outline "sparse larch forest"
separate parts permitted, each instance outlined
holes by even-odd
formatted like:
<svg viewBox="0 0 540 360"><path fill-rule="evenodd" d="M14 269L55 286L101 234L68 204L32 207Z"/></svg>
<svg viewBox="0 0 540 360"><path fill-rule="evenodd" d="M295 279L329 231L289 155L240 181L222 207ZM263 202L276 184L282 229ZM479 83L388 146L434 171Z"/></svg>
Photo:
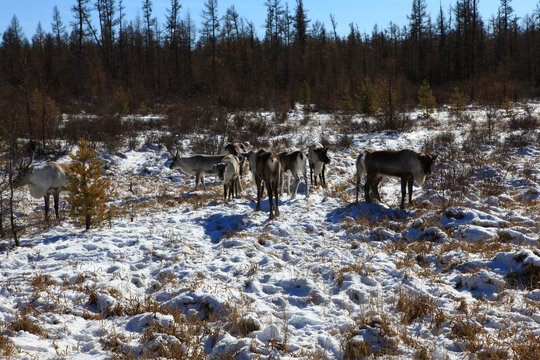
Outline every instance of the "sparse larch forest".
<svg viewBox="0 0 540 360"><path fill-rule="evenodd" d="M217 0L206 0L198 26L178 0L172 0L165 19L156 19L152 12L152 1L141 0L141 18L126 19L123 0L74 0L71 14L60 14L56 8L52 9L51 32L45 32L40 24L31 39L25 38L16 16L3 34L0 50L0 71L2 112L10 112L6 107L21 106L23 111L15 112L29 123L43 115L43 111L33 113L30 104L37 97L51 100L64 111L85 108L95 111L134 112L170 103L213 104L235 109L289 107L302 99L303 89L310 88L309 101L321 109L343 108L343 98L349 96L355 101L361 96L361 84L369 80L375 86L387 81L396 92L399 108L415 107L417 90L424 78L429 81L440 104L448 101L453 88L458 85L470 100L485 103L500 103L507 97L513 100L537 96L540 85L540 5L531 8L530 15L519 18L514 14L510 0L503 0L493 6L496 17L485 19L478 13L479 0L461 0L431 16L427 15L425 1L413 0L407 26L400 27L391 23L385 28L376 26L370 34L359 31L360 24L350 23L350 32L346 35L336 34L337 19L330 13L331 25L329 29L319 20L309 18L301 0L297 0L293 9L283 0L266 0L267 17L263 36L258 35L258 27L234 8L219 9ZM9 103L13 98L22 104Z"/></svg>

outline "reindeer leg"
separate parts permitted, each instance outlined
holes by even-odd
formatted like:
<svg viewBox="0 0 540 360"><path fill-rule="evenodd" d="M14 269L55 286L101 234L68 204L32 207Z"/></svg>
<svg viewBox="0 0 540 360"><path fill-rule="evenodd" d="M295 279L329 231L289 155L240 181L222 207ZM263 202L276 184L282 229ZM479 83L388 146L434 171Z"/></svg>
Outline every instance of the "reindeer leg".
<svg viewBox="0 0 540 360"><path fill-rule="evenodd" d="M56 215L56 219L59 219L59 191L55 191L53 194L54 203L54 207Z"/></svg>
<svg viewBox="0 0 540 360"><path fill-rule="evenodd" d="M204 174L200 174L202 175L200 177L203 189L205 191L207 190L205 185Z"/></svg>
<svg viewBox="0 0 540 360"><path fill-rule="evenodd" d="M304 179L306 187L306 198L309 198L309 185L307 179L307 172L304 168Z"/></svg>
<svg viewBox="0 0 540 360"><path fill-rule="evenodd" d="M378 177L374 179L374 182L371 189L374 195L374 197L378 200L376 201L382 202L378 189L379 184L382 180L382 177Z"/></svg>
<svg viewBox="0 0 540 360"><path fill-rule="evenodd" d="M368 175L366 177L366 181L364 186L365 200L368 204L369 203L371 202L370 191L373 180L373 177Z"/></svg>
<svg viewBox="0 0 540 360"><path fill-rule="evenodd" d="M278 196L277 186L275 186L274 189L275 207L275 215L277 218L280 214L278 204L279 201Z"/></svg>
<svg viewBox="0 0 540 360"><path fill-rule="evenodd" d="M227 201L227 184L223 184L224 192L224 202L226 205Z"/></svg>
<svg viewBox="0 0 540 360"><path fill-rule="evenodd" d="M267 185L268 198L270 207L270 213L269 217L270 219L274 219L275 216L273 210L273 202L274 186L271 185L274 185L270 183L265 184Z"/></svg>
<svg viewBox="0 0 540 360"><path fill-rule="evenodd" d="M280 194L282 197L283 193L283 188L285 180L285 177L284 172L281 172L280 175L280 186L279 184L280 190Z"/></svg>
<svg viewBox="0 0 540 360"><path fill-rule="evenodd" d="M195 176L195 191L199 190L198 189L199 179L200 174L198 173L196 173Z"/></svg>
<svg viewBox="0 0 540 360"><path fill-rule="evenodd" d="M48 225L49 223L49 219L48 215L50 203L50 198L48 193L44 196L45 206L44 210L45 214L45 220Z"/></svg>
<svg viewBox="0 0 540 360"><path fill-rule="evenodd" d="M262 180L256 179L257 195L257 204L255 210L256 211L260 211L261 207L260 208L261 192L263 191L262 186Z"/></svg>
<svg viewBox="0 0 540 360"><path fill-rule="evenodd" d="M300 184L300 176L299 178L298 174L294 174L294 177L296 182L296 186L293 193L292 198L293 199L297 198L296 197L297 192Z"/></svg>
<svg viewBox="0 0 540 360"><path fill-rule="evenodd" d="M286 185L287 195L289 196L291 195L290 190L291 175L287 175L286 178ZM282 195L281 193L280 195Z"/></svg>
<svg viewBox="0 0 540 360"><path fill-rule="evenodd" d="M236 180L238 189L239 189L239 192L237 192L237 196L240 194L238 193L243 191L242 183L241 178L242 177L238 177Z"/></svg>
<svg viewBox="0 0 540 360"><path fill-rule="evenodd" d="M324 163L322 168L321 175L321 180L324 188L327 188L327 186L325 178L325 165Z"/></svg>
<svg viewBox="0 0 540 360"><path fill-rule="evenodd" d="M356 180L356 204L358 204L359 196L360 179L360 177L357 173Z"/></svg>
<svg viewBox="0 0 540 360"><path fill-rule="evenodd" d="M412 198L412 194L414 178L411 176L410 178L409 176L408 183L409 201L409 204L412 205L413 203Z"/></svg>
<svg viewBox="0 0 540 360"><path fill-rule="evenodd" d="M400 209L404 210L404 205L406 194L406 189L408 177L402 176L401 179L401 184L402 196Z"/></svg>
<svg viewBox="0 0 540 360"><path fill-rule="evenodd" d="M310 164L310 178L311 184L312 186L314 182L313 179L313 165L310 161L309 166ZM316 175L315 177L315 186L316 184Z"/></svg>

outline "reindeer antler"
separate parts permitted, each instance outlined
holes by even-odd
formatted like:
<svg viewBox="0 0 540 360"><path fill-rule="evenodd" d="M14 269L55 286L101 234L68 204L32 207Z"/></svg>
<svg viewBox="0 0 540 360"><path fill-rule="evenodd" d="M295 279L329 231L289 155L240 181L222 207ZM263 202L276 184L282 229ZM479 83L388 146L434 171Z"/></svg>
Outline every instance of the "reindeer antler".
<svg viewBox="0 0 540 360"><path fill-rule="evenodd" d="M27 165L25 159L26 158L21 158L21 163L19 167L20 170L26 169L30 167L34 159L35 152L32 152L32 156L30 161Z"/></svg>

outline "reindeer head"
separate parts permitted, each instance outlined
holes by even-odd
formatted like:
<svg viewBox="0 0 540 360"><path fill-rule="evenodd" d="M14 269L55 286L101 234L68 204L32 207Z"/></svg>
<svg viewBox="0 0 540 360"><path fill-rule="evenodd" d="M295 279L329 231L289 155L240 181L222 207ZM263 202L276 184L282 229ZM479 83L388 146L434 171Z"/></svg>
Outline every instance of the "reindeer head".
<svg viewBox="0 0 540 360"><path fill-rule="evenodd" d="M417 158L421 164L425 175L427 175L431 174L431 168L433 163L436 159L438 155L433 155L433 156L421 154L417 154Z"/></svg>
<svg viewBox="0 0 540 360"><path fill-rule="evenodd" d="M24 159L22 159L21 163L18 168L18 172L17 176L13 179L12 184L13 188L16 188L29 184L29 176L33 173L34 169L32 165L34 157L34 154L32 154L32 158L28 164L25 163Z"/></svg>
<svg viewBox="0 0 540 360"><path fill-rule="evenodd" d="M326 147L321 147L323 148L318 148L314 150L318 157L320 161L321 161L325 164L329 164L330 163L330 159L328 156L327 151L328 153L328 148Z"/></svg>
<svg viewBox="0 0 540 360"><path fill-rule="evenodd" d="M169 168L172 170L179 168L180 165L179 164L180 160L179 153L178 149L176 149L176 152L174 156L170 166ZM172 156L172 153L171 154Z"/></svg>
<svg viewBox="0 0 540 360"><path fill-rule="evenodd" d="M220 180L224 180L224 175L227 164L225 163L219 163L212 166L216 169L217 173L218 176Z"/></svg>
<svg viewBox="0 0 540 360"><path fill-rule="evenodd" d="M231 143L230 143L225 146L225 150L230 154L238 157L240 156L239 149L240 151L239 147L238 147Z"/></svg>

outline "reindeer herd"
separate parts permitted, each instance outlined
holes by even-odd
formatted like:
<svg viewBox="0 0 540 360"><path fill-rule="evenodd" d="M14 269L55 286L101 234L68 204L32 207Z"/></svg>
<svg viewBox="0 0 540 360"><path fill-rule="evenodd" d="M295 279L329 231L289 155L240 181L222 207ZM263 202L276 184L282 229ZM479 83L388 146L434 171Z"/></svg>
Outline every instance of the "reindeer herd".
<svg viewBox="0 0 540 360"><path fill-rule="evenodd" d="M328 149L319 143L315 143L309 146L307 158L301 151L282 152L276 155L263 149L256 151L249 151L246 144L230 143L221 148L221 155L197 155L186 157L180 157L177 151L172 161L169 169L180 169L187 174L196 176L195 189L198 190L198 181L202 178L204 190L204 174L217 174L224 187L224 199L225 203L242 188L240 179L243 173L243 162L247 159L257 190L257 203L255 211L259 211L264 188L266 185L270 209L270 220L279 215L279 196L283 196L283 186L286 182L287 195L290 195L291 177L295 178L296 184L291 198L295 198L301 181L299 176L303 175L306 186L306 198L309 198L309 186L307 178L307 163L309 162L311 185L316 185L318 176L323 186L327 186L325 176L326 165L330 163ZM414 152L410 149L399 151L365 151L358 156L356 164L356 203L358 203L359 191L361 178L365 176L364 194L366 202L371 202L370 191L378 202L382 201L379 194L378 185L385 176L401 178L402 198L400 208L403 209L408 188L409 198L409 204L412 204L412 192L414 180L420 187L424 185L426 176L430 174L432 165L437 157Z"/></svg>
<svg viewBox="0 0 540 360"><path fill-rule="evenodd" d="M311 185L317 186L317 176L323 186L326 187L325 170L330 161L327 148L317 142L309 146L307 158L302 151L283 152L275 154L262 149L256 151L250 150L246 144L230 143L222 147L219 155L211 155L199 154L182 158L177 151L170 165L170 169L179 169L187 175L195 175L195 191L200 183L206 192L204 175L217 175L223 185L225 203L242 191L242 180L244 163L247 159L257 190L257 203L255 211L259 211L264 189L266 186L270 208L270 220L279 216L279 198L283 193L283 185L286 181L286 192L290 195L291 177L297 182L292 195L293 200L296 196L302 174L306 187L306 198L309 198L310 192L307 177L307 164L309 163ZM402 198L400 208L403 209L408 188L409 204L412 204L412 190L414 180L420 187L424 185L426 176L431 173L431 167L436 157L415 152L411 150L399 151L365 151L358 156L356 163L356 204L358 201L361 177L365 176L364 193L366 202L371 202L370 191L376 200L381 201L378 186L384 176L396 177L401 179ZM33 157L28 164L21 164L19 171L13 182L14 188L29 184L31 195L35 198L43 197L45 201L45 218L48 222L48 216L50 195L53 195L56 217L59 218L58 206L60 193L66 186L66 174L69 170L69 164L61 164L50 162L40 166L33 166Z"/></svg>

